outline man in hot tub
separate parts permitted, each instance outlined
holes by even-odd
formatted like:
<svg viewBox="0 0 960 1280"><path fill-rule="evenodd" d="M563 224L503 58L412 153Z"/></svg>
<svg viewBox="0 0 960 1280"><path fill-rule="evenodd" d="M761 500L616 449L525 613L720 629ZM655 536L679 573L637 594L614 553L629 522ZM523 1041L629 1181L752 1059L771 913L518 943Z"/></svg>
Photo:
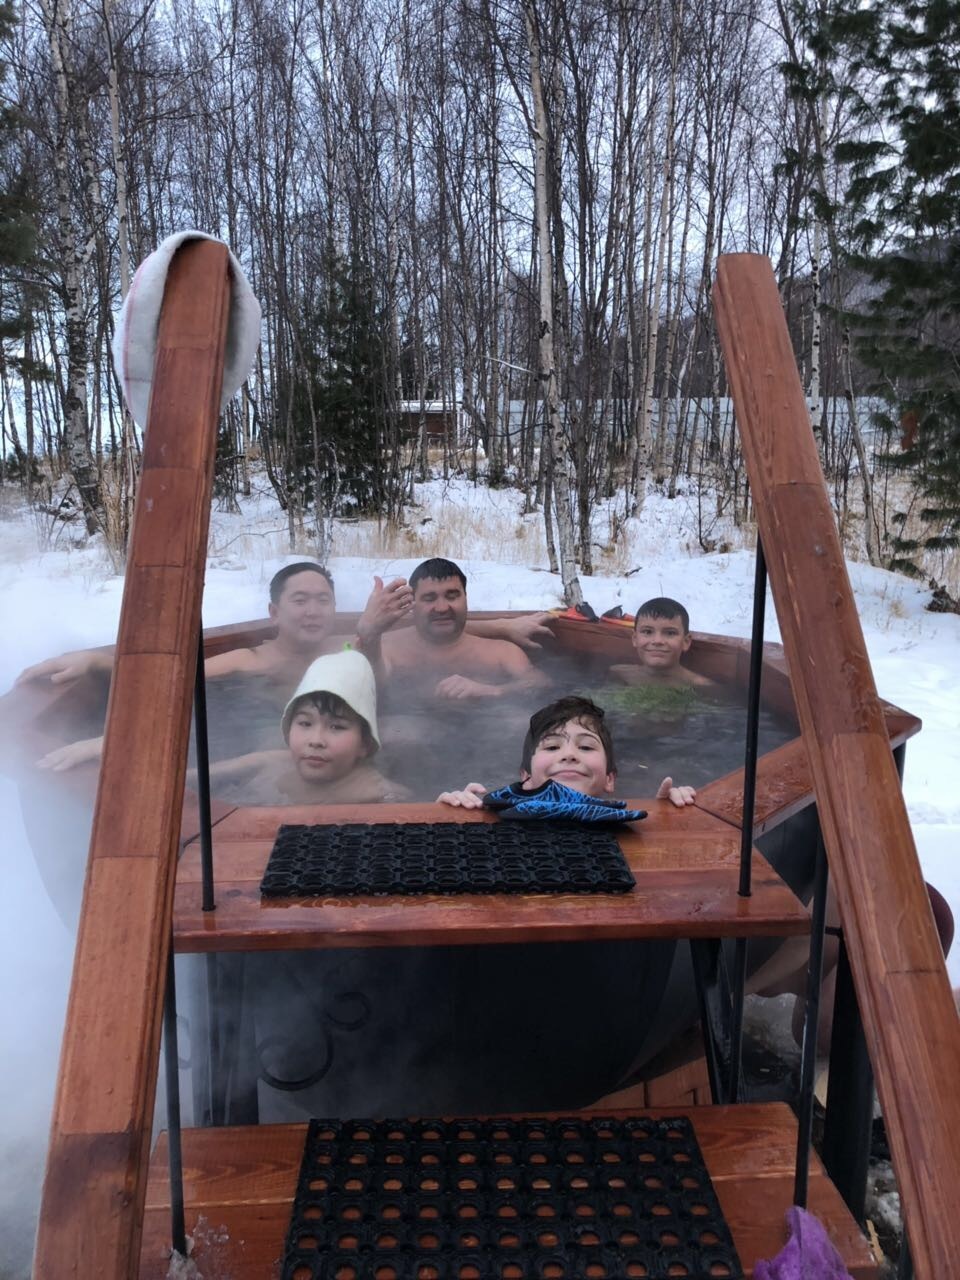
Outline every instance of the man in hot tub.
<svg viewBox="0 0 960 1280"><path fill-rule="evenodd" d="M419 564L409 578L412 626L382 631L368 639L360 632L360 647L372 661L380 679L402 692L404 702L436 699L446 703L485 701L544 687L550 680L533 665L502 620L475 624L468 621L467 580L462 568L451 561L435 557ZM544 615L523 619L529 629L538 627L542 632Z"/></svg>

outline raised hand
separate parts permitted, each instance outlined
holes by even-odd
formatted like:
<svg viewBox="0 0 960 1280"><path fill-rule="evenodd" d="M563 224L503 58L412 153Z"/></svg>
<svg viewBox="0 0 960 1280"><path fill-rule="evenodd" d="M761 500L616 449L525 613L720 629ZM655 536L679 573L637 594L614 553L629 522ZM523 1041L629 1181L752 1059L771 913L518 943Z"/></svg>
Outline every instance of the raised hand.
<svg viewBox="0 0 960 1280"><path fill-rule="evenodd" d="M357 625L357 635L362 642L372 642L405 618L413 604L413 593L404 578L395 578L385 585L381 577L374 576L374 586Z"/></svg>

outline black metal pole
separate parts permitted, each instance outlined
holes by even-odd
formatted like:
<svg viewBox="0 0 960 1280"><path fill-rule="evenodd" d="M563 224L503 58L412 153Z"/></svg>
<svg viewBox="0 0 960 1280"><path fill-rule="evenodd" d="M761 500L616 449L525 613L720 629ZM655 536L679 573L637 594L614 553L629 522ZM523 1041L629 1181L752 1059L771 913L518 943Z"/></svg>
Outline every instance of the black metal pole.
<svg viewBox="0 0 960 1280"><path fill-rule="evenodd" d="M846 948L841 938L831 1037L829 1079L822 1154L826 1170L854 1217L863 1226L867 1176L872 1133L873 1076Z"/></svg>
<svg viewBox="0 0 960 1280"><path fill-rule="evenodd" d="M764 623L767 578L765 560L762 544L758 539L756 552L750 670L749 674L745 754L743 809L741 836L739 896L749 896L751 892L751 870L759 729L760 693L762 676Z"/></svg>
<svg viewBox="0 0 960 1280"><path fill-rule="evenodd" d="M739 896L751 896L751 872L759 731L760 691L762 676L763 642L767 577L762 544L758 537L756 554L751 645L751 657L748 690L743 797L741 831ZM731 1067L728 1082L728 1102L735 1102L741 1074L743 1021L747 963L747 939L738 937L735 945L731 1039Z"/></svg>
<svg viewBox="0 0 960 1280"><path fill-rule="evenodd" d="M221 1029L220 970L219 955L214 952L205 954L207 1009L209 1040L210 1106L210 1121L213 1126L225 1125L225 1091L223 1083L223 1063Z"/></svg>
<svg viewBox="0 0 960 1280"><path fill-rule="evenodd" d="M209 762L205 686L203 633L201 625L199 637L196 668L194 706L201 850L202 890L202 911L215 910L209 770Z"/></svg>
<svg viewBox="0 0 960 1280"><path fill-rule="evenodd" d="M820 1008L827 895L829 874L825 848L821 834L817 842L815 877L811 920L810 951L800 1073L798 1135L793 1203L805 1208L807 1200L814 1103L815 1070Z"/></svg>
<svg viewBox="0 0 960 1280"><path fill-rule="evenodd" d="M179 1065L174 958L173 947L171 938L167 970L167 979L163 1015L163 1033L167 1110L170 1189L171 1203L171 1236L173 1249L186 1258L187 1251L185 1225L179 1082Z"/></svg>
<svg viewBox="0 0 960 1280"><path fill-rule="evenodd" d="M854 1217L863 1225L873 1119L874 1079L846 948L842 936L836 974L836 989L831 1037L830 1068L822 1154L826 1170ZM898 772L902 780L905 759L905 743L892 751Z"/></svg>

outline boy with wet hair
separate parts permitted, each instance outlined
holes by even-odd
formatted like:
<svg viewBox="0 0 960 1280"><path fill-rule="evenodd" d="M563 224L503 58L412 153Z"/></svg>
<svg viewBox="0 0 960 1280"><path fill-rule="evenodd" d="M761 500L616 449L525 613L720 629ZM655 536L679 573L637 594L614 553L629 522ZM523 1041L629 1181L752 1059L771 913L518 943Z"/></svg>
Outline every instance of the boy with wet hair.
<svg viewBox="0 0 960 1280"><path fill-rule="evenodd" d="M588 821L626 821L645 816L642 812L626 809L625 802L606 799L614 792L616 773L614 748L603 710L589 699L574 695L561 698L537 711L532 715L522 750L520 781L490 792L480 783L471 783L459 790L441 793L437 802L464 808L490 807L517 817L572 818ZM662 781L655 796L680 807L695 803L696 791L690 786L675 786L669 776Z"/></svg>
<svg viewBox="0 0 960 1280"><path fill-rule="evenodd" d="M657 597L642 603L635 617L632 642L636 657L636 663L612 665L609 674L626 685L649 684L675 688L712 686L714 682L681 663L692 643L687 610L680 602L666 597Z"/></svg>
<svg viewBox="0 0 960 1280"><path fill-rule="evenodd" d="M369 762L380 746L376 710L376 685L370 662L354 650L319 657L309 667L283 713L281 728L288 748L256 752L211 766L211 788L218 794L249 804L366 803L410 798L405 788L388 780Z"/></svg>

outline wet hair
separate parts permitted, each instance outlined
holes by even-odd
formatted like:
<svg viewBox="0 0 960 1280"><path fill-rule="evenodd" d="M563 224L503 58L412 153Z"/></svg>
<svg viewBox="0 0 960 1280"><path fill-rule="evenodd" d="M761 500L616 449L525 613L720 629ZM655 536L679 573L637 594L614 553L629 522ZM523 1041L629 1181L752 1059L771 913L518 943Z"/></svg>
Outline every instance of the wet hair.
<svg viewBox="0 0 960 1280"><path fill-rule="evenodd" d="M315 572L325 578L331 590L334 591L334 583L331 573L324 567L314 562L298 562L285 566L276 573L271 580L269 587L270 602L275 605L279 600L289 578L303 572Z"/></svg>
<svg viewBox="0 0 960 1280"><path fill-rule="evenodd" d="M363 733L363 742L369 754L376 750L376 744L372 736L367 720L361 716L344 700L335 694L327 691L308 692L296 700L289 713L286 739L289 743L289 730L297 714L308 704L315 708L320 714L360 721Z"/></svg>
<svg viewBox="0 0 960 1280"><path fill-rule="evenodd" d="M679 618L682 624L684 634L690 633L689 614L685 607L676 600L665 597L655 597L642 604L637 611L634 622L635 630L641 618L670 619Z"/></svg>
<svg viewBox="0 0 960 1280"><path fill-rule="evenodd" d="M462 586L466 591L467 580L465 575L458 565L451 561L441 558L431 558L418 565L411 574L409 580L409 587L414 591L421 580L441 581L455 577L460 580Z"/></svg>
<svg viewBox="0 0 960 1280"><path fill-rule="evenodd" d="M567 695L536 711L531 718L528 731L523 744L521 767L528 774L531 770L532 757L544 738L558 731L569 721L574 721L598 735L605 752L607 773L617 773L612 737L606 724L604 710L587 698L575 695Z"/></svg>

